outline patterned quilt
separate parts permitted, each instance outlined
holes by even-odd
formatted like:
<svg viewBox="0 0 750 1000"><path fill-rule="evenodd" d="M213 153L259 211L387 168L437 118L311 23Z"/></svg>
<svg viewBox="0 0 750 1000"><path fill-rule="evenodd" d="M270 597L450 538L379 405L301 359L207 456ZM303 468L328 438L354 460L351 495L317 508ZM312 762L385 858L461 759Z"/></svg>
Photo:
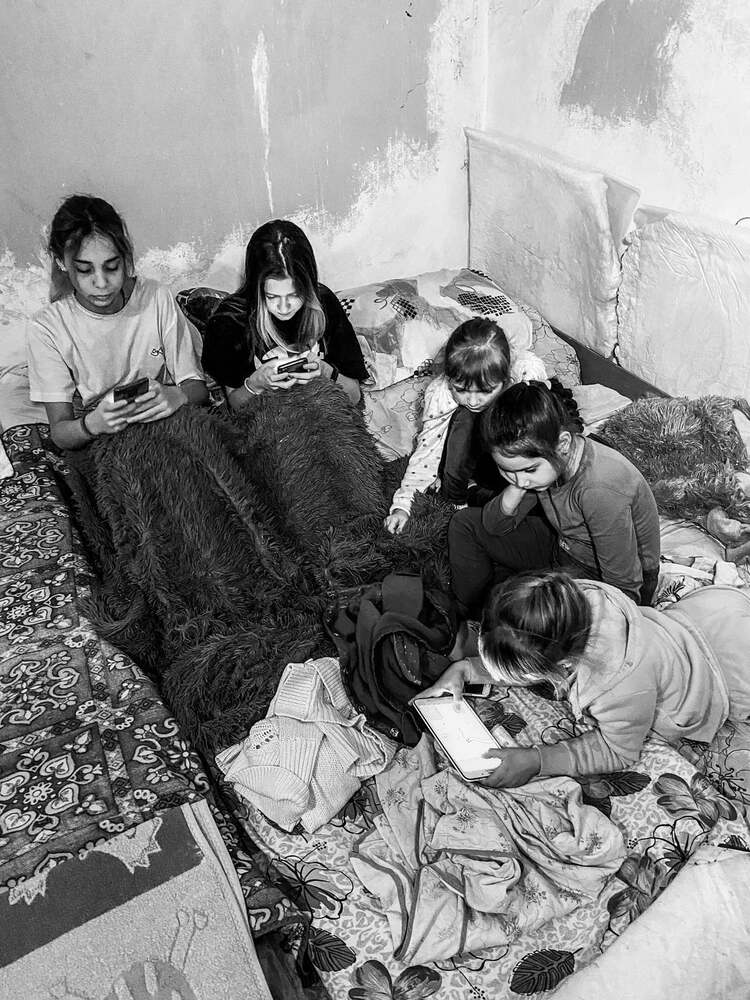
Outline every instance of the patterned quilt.
<svg viewBox="0 0 750 1000"><path fill-rule="evenodd" d="M396 961L386 919L356 879L349 860L353 846L376 824L381 808L372 783L366 784L333 823L312 835L286 834L243 805L234 804L245 835L239 835L227 810L216 806L203 765L182 736L150 680L124 654L96 635L86 616L90 579L88 563L65 502L65 465L48 446L43 424L9 429L2 438L16 474L0 483L0 895L7 910L36 896L51 870L62 862L80 860L108 841L183 804L207 800L240 877L251 928L256 936L282 928L293 946L311 920L308 951L332 995L356 1000L500 998L544 993L596 956L658 895L702 843L717 844L744 851L750 846L744 811L749 802L749 735L727 726L714 745L688 744L681 753L652 741L635 769L584 783L584 799L613 819L624 836L628 856L594 902L582 903L564 917L505 946L435 964L406 966ZM572 722L559 705L527 693L505 693L484 708L492 725L501 725L522 744L539 739L553 741L571 732Z"/></svg>
<svg viewBox="0 0 750 1000"><path fill-rule="evenodd" d="M597 957L668 886L698 847L707 844L743 851L750 849L750 837L741 801L732 802L681 754L658 739L651 739L634 769L582 781L583 800L611 819L622 833L626 853L618 871L605 881L596 900L581 898L572 910L531 933L519 933L510 944L462 955L437 963L405 965L393 958L394 947L388 922L376 898L364 890L349 859L362 839L381 821L384 809L371 778L332 823L311 834L281 831L250 805L243 806L242 821L272 861L271 876L311 918L310 954L332 998L359 1000L417 1000L433 996L439 1000L484 1000L547 995L565 978ZM500 726L522 745L538 741L553 742L577 733L576 724L560 703L549 701L528 691L502 691L479 709L490 726ZM726 759L710 775L726 793L733 791L726 777L733 769ZM721 761L721 749L692 744L692 756ZM528 902L537 905L540 889L526 888L537 894ZM463 821L470 826L473 816L468 811Z"/></svg>
<svg viewBox="0 0 750 1000"><path fill-rule="evenodd" d="M83 858L90 850L129 829L185 803L207 799L240 877L251 927L256 936L283 928L290 937L300 937L306 920L278 886L269 884L257 862L265 862L218 806L202 763L186 741L151 682L125 654L97 636L86 617L91 572L77 532L73 529L65 499L65 464L48 446L45 425L12 427L2 438L16 475L0 482L0 893L9 902L33 896L50 869L69 859Z"/></svg>

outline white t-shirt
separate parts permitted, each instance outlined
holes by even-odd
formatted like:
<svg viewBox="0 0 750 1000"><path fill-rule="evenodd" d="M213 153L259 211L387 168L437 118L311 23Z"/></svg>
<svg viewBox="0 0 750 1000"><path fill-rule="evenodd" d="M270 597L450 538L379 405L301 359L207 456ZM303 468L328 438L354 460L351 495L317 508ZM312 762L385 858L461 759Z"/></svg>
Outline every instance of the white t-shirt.
<svg viewBox="0 0 750 1000"><path fill-rule="evenodd" d="M85 409L94 405L114 386L123 385L145 376L164 384L179 384L188 379L206 380L200 365L201 338L198 332L187 320L169 291L155 281L138 277L125 308L114 314L97 314L85 309L72 293L42 309L30 320L27 335L31 400L42 402L71 402L77 389Z"/></svg>

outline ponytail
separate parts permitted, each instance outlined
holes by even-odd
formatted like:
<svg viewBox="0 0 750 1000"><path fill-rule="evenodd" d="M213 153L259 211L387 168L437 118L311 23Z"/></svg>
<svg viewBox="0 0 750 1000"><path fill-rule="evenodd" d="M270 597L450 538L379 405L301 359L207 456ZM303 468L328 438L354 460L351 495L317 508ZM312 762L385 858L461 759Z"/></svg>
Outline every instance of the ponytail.
<svg viewBox="0 0 750 1000"><path fill-rule="evenodd" d="M544 682L551 682L559 696L567 690L569 676L568 663L583 653L591 627L591 614L582 590L568 574L550 571L543 573L518 575L498 585L491 593L483 613L479 643L479 649L483 664L497 682L525 687Z"/></svg>

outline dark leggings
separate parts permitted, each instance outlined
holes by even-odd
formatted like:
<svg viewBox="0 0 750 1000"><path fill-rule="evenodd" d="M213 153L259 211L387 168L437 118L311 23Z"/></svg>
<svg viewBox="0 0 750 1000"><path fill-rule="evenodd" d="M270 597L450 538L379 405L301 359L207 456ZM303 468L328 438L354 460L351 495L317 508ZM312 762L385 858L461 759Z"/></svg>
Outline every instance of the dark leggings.
<svg viewBox="0 0 750 1000"><path fill-rule="evenodd" d="M585 566L570 559L559 547L557 534L543 515L541 508L537 507L512 530L504 534L496 534L487 530L482 520L483 508L466 508L456 512L450 521L448 533L448 543L452 589L462 615L476 619L481 618L482 608L492 586L520 572L553 569L563 571L577 579L602 580L598 568ZM640 594L627 594L638 603L650 605L659 573L645 573Z"/></svg>
<svg viewBox="0 0 750 1000"><path fill-rule="evenodd" d="M523 571L549 569L556 563L557 547L557 535L543 516L529 515L520 522L515 529L505 534L493 534L484 527L482 520L483 508L466 508L456 512L449 523L448 541L452 588L458 603L460 612L470 618L479 618L486 596L494 584Z"/></svg>

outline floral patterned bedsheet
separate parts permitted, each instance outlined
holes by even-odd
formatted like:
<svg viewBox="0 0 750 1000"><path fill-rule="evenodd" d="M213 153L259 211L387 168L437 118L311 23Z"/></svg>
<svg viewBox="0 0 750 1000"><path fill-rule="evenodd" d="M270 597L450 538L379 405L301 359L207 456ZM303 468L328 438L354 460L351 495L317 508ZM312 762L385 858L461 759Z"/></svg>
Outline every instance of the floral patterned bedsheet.
<svg viewBox="0 0 750 1000"><path fill-rule="evenodd" d="M741 801L732 802L684 756L658 739L649 739L637 766L630 770L582 781L583 800L609 816L622 832L626 850L625 860L595 901L584 902L570 914L516 940L511 946L465 955L437 964L405 966L392 958L393 946L386 917L379 911L378 900L364 892L349 861L357 842L370 831L380 808L372 778L331 823L312 834L284 832L249 805L241 806L241 821L269 856L271 876L312 919L309 953L333 1000L417 1000L433 996L439 1000L484 1000L549 995L562 980L600 955L673 879L700 844L712 844L742 851L750 850L750 838ZM553 742L577 733L576 724L562 705L530 692L501 690L493 700L478 704L487 724L502 727L522 745L538 741ZM733 792L724 760L724 773L708 771L724 792ZM695 744L687 748L696 760L722 751Z"/></svg>
<svg viewBox="0 0 750 1000"><path fill-rule="evenodd" d="M97 635L86 615L91 579L89 565L64 498L65 464L48 446L45 425L19 425L1 437L16 474L0 482L0 895L11 901L33 896L50 869L69 859L83 858L93 847L181 804L206 799L239 875L254 936L283 928L291 938L300 938L306 922L281 889L268 883L256 861L257 848L243 837L225 810L219 809L203 765L183 736L152 684L131 659Z"/></svg>

